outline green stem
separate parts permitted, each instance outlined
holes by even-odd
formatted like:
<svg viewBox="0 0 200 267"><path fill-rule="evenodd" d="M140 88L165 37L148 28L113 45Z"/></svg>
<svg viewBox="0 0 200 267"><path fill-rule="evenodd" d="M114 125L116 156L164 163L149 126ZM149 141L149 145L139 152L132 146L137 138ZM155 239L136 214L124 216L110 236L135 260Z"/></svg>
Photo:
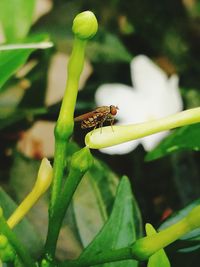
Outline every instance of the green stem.
<svg viewBox="0 0 200 267"><path fill-rule="evenodd" d="M7 224L5 219L3 216L3 212L1 208L0 209L0 232L6 236L10 243L13 247L16 252L21 259L23 263L26 267L35 267L36 265L33 260L31 256L24 246L21 243L16 236L12 231Z"/></svg>
<svg viewBox="0 0 200 267"><path fill-rule="evenodd" d="M51 195L49 211L49 221L47 241L45 246L46 250L46 254L50 253L49 257L54 257L55 253L56 244L57 236L59 232L59 228L61 224L62 218L58 213L60 212L60 207L56 204L58 200L62 190L62 183L65 164L65 160L66 156L68 143L73 131L74 125L74 112L78 90L80 76L83 69L85 52L85 48L87 41L96 33L98 26L96 19L93 13L89 11L85 11L77 15L74 20L72 29L75 35L74 43L72 53L69 60L68 67L68 77L66 85L66 88L59 115L54 132L55 136L55 152L54 156L53 179L52 191ZM56 215L59 222L56 224L57 226L56 230L54 230L54 224L56 220ZM59 202L61 206L65 204ZM49 238L53 236L53 241ZM63 216L63 210L62 213Z"/></svg>
<svg viewBox="0 0 200 267"><path fill-rule="evenodd" d="M53 258L55 254L57 240L62 223L64 217L67 209L71 201L73 195L83 175L78 171L71 171L68 176L64 186L63 191L60 196L57 200L55 207L55 211L51 221L51 225L48 230L48 232L46 244L46 253L52 257L50 258Z"/></svg>
<svg viewBox="0 0 200 267"><path fill-rule="evenodd" d="M125 248L107 251L104 252L99 254L94 254L96 255L87 258L68 261L66 261L57 266L61 267L86 267L100 264L112 262L120 261L124 260L133 259L132 250L132 248L130 247L125 247Z"/></svg>
<svg viewBox="0 0 200 267"><path fill-rule="evenodd" d="M85 142L87 146L94 149L98 149L107 147L119 144L126 142L144 137L152 134L160 132L183 126L200 122L200 107L197 108L189 109L167 117L160 119L137 124L126 125L120 126L113 126L113 131L111 126L103 127L101 135L100 133L100 129L97 129L87 134L85 138Z"/></svg>
<svg viewBox="0 0 200 267"><path fill-rule="evenodd" d="M62 181L64 168L64 164L67 147L67 143L68 143L73 131L74 123L74 112L77 95L79 78L83 68L86 41L81 40L77 38L75 38L73 49L69 62L68 67L68 78L66 86L65 94L63 100L57 123L55 129L55 151L54 160L55 158L54 167L54 177L53 182L51 199L50 208L50 215L53 211L56 200L60 193L62 185Z"/></svg>
<svg viewBox="0 0 200 267"><path fill-rule="evenodd" d="M51 224L49 224L48 232L47 236L46 245L46 253L50 258L54 258L55 254L57 240L62 223L64 217L67 209L68 208L74 193L83 176L93 163L93 159L89 149L86 147L76 152L72 157L71 164L69 174L64 184L64 186L57 199L55 206L54 212L51 218Z"/></svg>
<svg viewBox="0 0 200 267"><path fill-rule="evenodd" d="M140 239L135 242L132 246L114 250L108 250L104 252L99 253L95 253L92 255L85 257L81 257L76 260L66 261L60 264L59 267L68 267L66 266L75 267L87 267L105 263L125 260L132 259L141 261L146 260L155 253L168 245L187 233L195 229L200 227L200 205L192 210L187 216L175 224L163 230L162 231Z"/></svg>

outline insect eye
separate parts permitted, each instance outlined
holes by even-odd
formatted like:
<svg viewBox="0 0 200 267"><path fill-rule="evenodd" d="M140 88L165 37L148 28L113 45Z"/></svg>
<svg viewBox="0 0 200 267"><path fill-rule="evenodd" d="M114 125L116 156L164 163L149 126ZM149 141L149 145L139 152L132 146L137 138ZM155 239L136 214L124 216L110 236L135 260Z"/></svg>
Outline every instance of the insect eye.
<svg viewBox="0 0 200 267"><path fill-rule="evenodd" d="M117 108L115 106L111 105L110 108L110 112L112 115L116 115L117 113Z"/></svg>

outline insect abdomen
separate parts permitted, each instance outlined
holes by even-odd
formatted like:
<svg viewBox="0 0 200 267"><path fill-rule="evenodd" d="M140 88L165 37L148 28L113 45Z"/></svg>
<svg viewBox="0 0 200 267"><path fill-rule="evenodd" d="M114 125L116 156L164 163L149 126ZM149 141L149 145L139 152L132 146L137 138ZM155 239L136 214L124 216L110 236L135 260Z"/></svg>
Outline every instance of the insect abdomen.
<svg viewBox="0 0 200 267"><path fill-rule="evenodd" d="M82 129L93 127L97 126L99 122L98 117L99 116L94 115L93 116L86 119L82 121L81 126Z"/></svg>

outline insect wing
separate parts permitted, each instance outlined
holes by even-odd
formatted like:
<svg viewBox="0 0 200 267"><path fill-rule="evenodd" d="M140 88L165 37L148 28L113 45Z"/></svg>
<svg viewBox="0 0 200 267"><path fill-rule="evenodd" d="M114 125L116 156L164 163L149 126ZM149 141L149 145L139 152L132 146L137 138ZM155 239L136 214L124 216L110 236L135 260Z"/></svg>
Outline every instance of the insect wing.
<svg viewBox="0 0 200 267"><path fill-rule="evenodd" d="M74 119L75 122L79 122L87 119L93 116L94 116L95 112L96 111L92 111L87 113L86 113L76 117Z"/></svg>
<svg viewBox="0 0 200 267"><path fill-rule="evenodd" d="M95 116L98 116L99 120L102 116L103 117L108 115L110 111L109 107L105 106L101 106L103 107L99 107L97 108L93 111L86 113L74 118L74 121L77 122L81 121L86 120L89 118L91 118Z"/></svg>

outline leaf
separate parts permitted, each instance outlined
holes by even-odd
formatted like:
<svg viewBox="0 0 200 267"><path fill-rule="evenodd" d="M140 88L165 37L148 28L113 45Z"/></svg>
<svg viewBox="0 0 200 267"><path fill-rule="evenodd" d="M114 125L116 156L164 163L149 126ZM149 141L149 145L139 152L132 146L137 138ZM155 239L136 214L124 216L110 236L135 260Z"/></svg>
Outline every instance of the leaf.
<svg viewBox="0 0 200 267"><path fill-rule="evenodd" d="M199 151L200 149L200 138L199 140L200 132L200 122L195 124L184 127L181 128L175 131L161 142L156 148L148 153L145 159L147 161L154 160L180 150L192 150Z"/></svg>
<svg viewBox="0 0 200 267"><path fill-rule="evenodd" d="M89 246L84 250L79 259L83 260L107 250L112 249L116 249L128 246L133 243L137 239L137 235L135 227L135 223L138 219L138 209L137 204L133 196L131 191L131 187L129 181L127 177L123 177L121 180L117 190L117 194L111 215L102 229ZM105 267L115 267L124 267L122 266L131 267L138 266L138 262L134 260L128 260L119 262L111 263L107 263L98 266Z"/></svg>
<svg viewBox="0 0 200 267"><path fill-rule="evenodd" d="M0 107L0 112L2 112L0 118L0 130L2 130L13 125L14 124L19 123L23 120L26 120L30 125L30 118L32 123L33 119L34 121L34 117L46 114L48 113L48 110L44 108L26 109L15 109L15 110L11 108L5 111L5 109L1 108ZM16 128L15 126L15 130L16 132Z"/></svg>
<svg viewBox="0 0 200 267"><path fill-rule="evenodd" d="M113 204L116 191L118 183L118 179L102 161L95 160L92 168L85 175L77 189L74 196L73 201L73 206L78 229L81 240L84 247L88 245L99 231L102 227L108 218L110 212L110 208ZM106 182L106 187L104 186Z"/></svg>
<svg viewBox="0 0 200 267"><path fill-rule="evenodd" d="M53 46L53 43L48 41L43 41L45 42L33 43L29 43L13 44L1 45L0 47L0 51L7 51L16 50L23 49L21 50L26 49L24 50L29 49L44 49L49 48Z"/></svg>
<svg viewBox="0 0 200 267"><path fill-rule="evenodd" d="M149 258L147 267L161 267L159 266L165 267L169 267L171 266L167 256L164 250L165 249L161 249L155 253ZM146 232L147 236L150 236L156 233L156 231L152 225L150 224L146 224Z"/></svg>
<svg viewBox="0 0 200 267"><path fill-rule="evenodd" d="M101 61L108 62L119 62L117 61L126 62L130 62L132 58L132 56L125 47L118 37L110 33L99 31L98 36L93 39L88 45L89 57L92 61L101 62Z"/></svg>
<svg viewBox="0 0 200 267"><path fill-rule="evenodd" d="M38 235L38 234L33 227L28 221L27 219L23 219L14 229L14 231L19 238L22 243L27 247L32 254L33 255L38 255L40 251L41 253L42 248L42 244L41 240ZM16 208L17 204L12 200L2 188L0 188L0 205L3 209L5 218L8 218Z"/></svg>
<svg viewBox="0 0 200 267"><path fill-rule="evenodd" d="M0 20L2 24L7 42L12 43L10 42L15 42L19 40L24 38L27 34L29 30L32 23L33 12L34 10L35 4L35 0L14 0L10 1L6 0L1 0L0 3Z"/></svg>
<svg viewBox="0 0 200 267"><path fill-rule="evenodd" d="M38 34L31 37L27 39L27 43L21 44L18 46L22 48L20 48L16 50L11 49L11 50L0 51L0 92L4 90L3 89L2 87L9 78L26 62L30 54L35 50L39 48L43 49L44 48L48 48L52 46L52 42L44 42L48 39L47 35L42 34ZM25 48L24 46L28 46L30 48Z"/></svg>
<svg viewBox="0 0 200 267"><path fill-rule="evenodd" d="M198 228L181 237L177 244L177 247L182 249L178 250L181 252L188 252L193 251L200 248L200 228ZM185 217L193 208L199 205L200 205L200 199L198 199L196 200L187 206L180 210L169 218L163 223L161 225L159 228L159 230L165 229L166 228L174 224Z"/></svg>
<svg viewBox="0 0 200 267"><path fill-rule="evenodd" d="M35 49L29 49L25 50L9 51L0 51L0 74L1 72L0 79L0 92L2 91L2 87L7 80L25 63L29 56L34 50Z"/></svg>

